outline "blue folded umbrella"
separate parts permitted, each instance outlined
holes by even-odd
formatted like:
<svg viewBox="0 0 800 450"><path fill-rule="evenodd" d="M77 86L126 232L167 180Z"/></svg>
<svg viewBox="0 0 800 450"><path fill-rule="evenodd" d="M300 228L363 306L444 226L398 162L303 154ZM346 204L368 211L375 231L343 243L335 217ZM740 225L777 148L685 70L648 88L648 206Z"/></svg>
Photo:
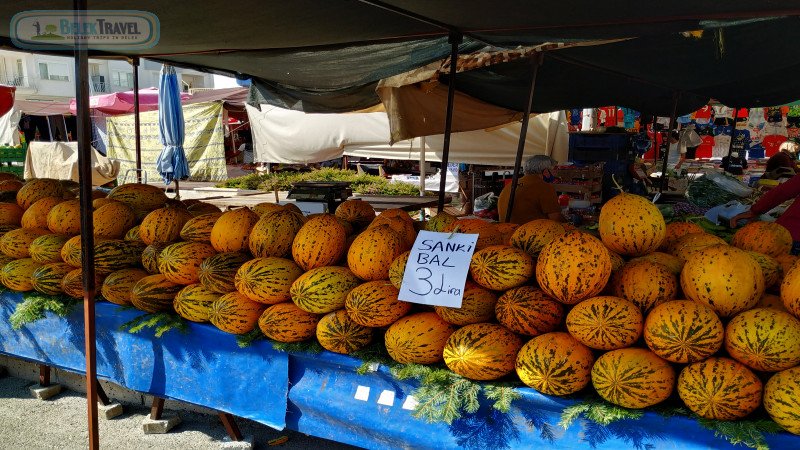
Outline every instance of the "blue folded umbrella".
<svg viewBox="0 0 800 450"><path fill-rule="evenodd" d="M180 180L187 179L189 175L189 169L183 146L185 132L183 115L181 105L181 94L177 75L173 67L164 64L161 71L161 76L159 81L158 100L159 135L164 147L156 162L157 170L164 180L165 184L169 184L174 180Z"/></svg>

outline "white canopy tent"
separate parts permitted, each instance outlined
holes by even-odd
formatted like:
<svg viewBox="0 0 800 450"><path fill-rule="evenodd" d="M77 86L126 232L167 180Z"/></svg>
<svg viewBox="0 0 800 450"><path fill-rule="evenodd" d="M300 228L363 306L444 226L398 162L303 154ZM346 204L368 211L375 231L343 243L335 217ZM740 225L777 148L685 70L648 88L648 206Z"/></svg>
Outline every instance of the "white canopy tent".
<svg viewBox="0 0 800 450"><path fill-rule="evenodd" d="M284 109L269 105L262 105L260 110L248 105L247 110L253 135L255 160L259 162L284 163L313 163L339 158L344 155L362 157L403 160L420 160L424 152L424 160L431 162L440 162L444 135L428 136L424 138L425 148L423 153L421 145L423 138L400 141L390 146L389 122L386 113L316 114ZM516 122L492 129L456 133L452 133L449 161L486 165L513 166L521 127L520 123ZM559 161L566 161L568 154L568 131L564 111L542 114L531 118L526 138L525 157L540 154L548 155Z"/></svg>

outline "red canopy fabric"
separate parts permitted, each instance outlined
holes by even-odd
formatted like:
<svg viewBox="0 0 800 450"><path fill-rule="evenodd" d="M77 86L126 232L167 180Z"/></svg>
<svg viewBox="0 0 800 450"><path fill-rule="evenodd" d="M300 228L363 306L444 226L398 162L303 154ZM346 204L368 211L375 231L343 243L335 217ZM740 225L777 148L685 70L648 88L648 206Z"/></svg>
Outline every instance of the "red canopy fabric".
<svg viewBox="0 0 800 450"><path fill-rule="evenodd" d="M105 114L112 115L128 114L134 112L134 91L127 91L94 96L90 97L90 109L97 110ZM154 88L139 89L139 104L141 113L158 109L158 90ZM76 111L76 99L70 99L70 110L74 115ZM181 100L188 100L191 96L187 93L181 93Z"/></svg>
<svg viewBox="0 0 800 450"><path fill-rule="evenodd" d="M15 88L11 86L0 85L0 117L10 111L14 104Z"/></svg>

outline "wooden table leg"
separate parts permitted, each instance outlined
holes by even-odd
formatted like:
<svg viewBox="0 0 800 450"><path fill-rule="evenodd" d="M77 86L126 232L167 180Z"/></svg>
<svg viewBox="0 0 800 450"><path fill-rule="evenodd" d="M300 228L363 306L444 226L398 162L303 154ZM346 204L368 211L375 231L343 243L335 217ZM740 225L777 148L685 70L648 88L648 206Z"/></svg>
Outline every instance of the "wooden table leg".
<svg viewBox="0 0 800 450"><path fill-rule="evenodd" d="M39 383L41 387L49 387L50 383L51 368L46 365L39 365Z"/></svg>
<svg viewBox="0 0 800 450"><path fill-rule="evenodd" d="M235 420L234 416L228 413L219 412L218 414L223 425L227 433L232 441L241 441L243 438L240 430Z"/></svg>
<svg viewBox="0 0 800 450"><path fill-rule="evenodd" d="M150 418L153 420L161 420L165 402L163 398L153 397L153 402L151 407L151 411Z"/></svg>

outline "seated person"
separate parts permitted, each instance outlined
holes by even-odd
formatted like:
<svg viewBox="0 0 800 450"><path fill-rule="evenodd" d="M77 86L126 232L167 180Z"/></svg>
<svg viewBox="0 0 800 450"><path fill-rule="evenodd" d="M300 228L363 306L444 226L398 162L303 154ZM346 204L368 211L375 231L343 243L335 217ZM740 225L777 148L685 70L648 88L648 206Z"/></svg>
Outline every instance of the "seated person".
<svg viewBox="0 0 800 450"><path fill-rule="evenodd" d="M524 176L519 178L510 222L517 224L523 224L535 219L549 219L564 222L558 202L556 191L552 185L545 181L545 178L552 178L551 169L557 164L551 157L543 155L536 155L525 161L523 168ZM505 223L506 213L509 207L511 183L503 188L498 199L498 205L499 220Z"/></svg>
<svg viewBox="0 0 800 450"><path fill-rule="evenodd" d="M798 169L797 164L796 155L794 151L797 147L794 143L787 141L782 144L779 152L769 158L766 164L765 172L762 178L767 179L777 179L790 177L794 176Z"/></svg>
<svg viewBox="0 0 800 450"><path fill-rule="evenodd" d="M733 175L743 175L744 171L747 167L747 162L745 158L739 156L739 152L731 152L731 154L722 158L720 167L725 171Z"/></svg>

